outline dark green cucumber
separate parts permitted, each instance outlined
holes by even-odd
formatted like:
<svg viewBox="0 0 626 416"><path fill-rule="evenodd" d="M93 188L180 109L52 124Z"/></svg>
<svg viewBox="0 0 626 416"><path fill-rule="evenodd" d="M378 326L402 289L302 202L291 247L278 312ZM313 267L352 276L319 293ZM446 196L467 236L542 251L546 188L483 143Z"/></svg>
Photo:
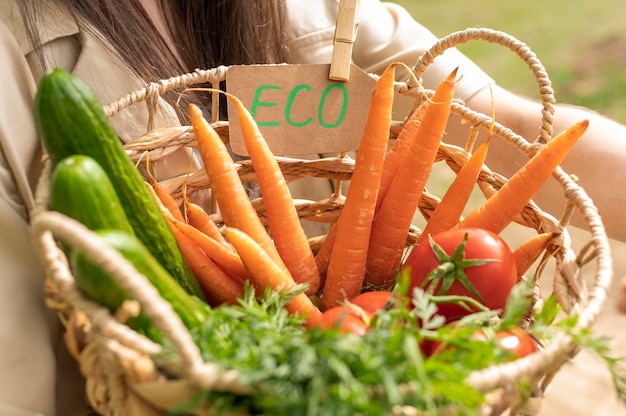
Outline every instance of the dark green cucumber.
<svg viewBox="0 0 626 416"><path fill-rule="evenodd" d="M36 95L34 112L36 125L46 150L54 166L65 157L75 154L87 155L96 160L109 176L136 235L155 257L178 281L181 286L190 293L204 299L203 292L185 260L169 227L158 206L147 188L143 178L125 151L122 143L103 110L102 105L88 85L71 73L60 69L54 69L42 78Z"/></svg>
<svg viewBox="0 0 626 416"><path fill-rule="evenodd" d="M160 294L163 299L169 302L184 324L190 330L196 327L204 320L208 306L197 298L187 293L172 276L151 254L145 246L132 234L118 230L99 230L95 232L108 244L115 249L134 266L136 270L147 278ZM120 286L116 279L107 274L102 268L94 264L78 246L72 252L70 259L70 266L74 274L77 286L87 297L104 306L113 312L126 300L131 299L129 293ZM154 328L146 316L141 315L129 321L128 325L139 332L147 335L157 342L160 336L158 331Z"/></svg>
<svg viewBox="0 0 626 416"><path fill-rule="evenodd" d="M72 155L63 159L55 166L50 179L50 208L78 221L92 230L105 229L118 229L131 233L135 233L128 219L115 190L107 174L93 158L83 155Z"/></svg>

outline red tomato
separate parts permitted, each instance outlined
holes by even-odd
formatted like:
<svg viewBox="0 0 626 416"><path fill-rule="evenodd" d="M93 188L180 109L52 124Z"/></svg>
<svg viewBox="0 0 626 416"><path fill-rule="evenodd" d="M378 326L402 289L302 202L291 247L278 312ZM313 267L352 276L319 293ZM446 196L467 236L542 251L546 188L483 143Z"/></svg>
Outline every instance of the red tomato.
<svg viewBox="0 0 626 416"><path fill-rule="evenodd" d="M525 357L537 351L538 347L537 343L531 334L519 327L514 327L507 330L502 330L495 333L495 338L499 347L512 353L513 359ZM433 341L427 353L429 355L440 353L445 348L440 341ZM472 340L479 341L486 341L488 336L481 330L477 330L472 336Z"/></svg>
<svg viewBox="0 0 626 416"><path fill-rule="evenodd" d="M338 328L340 332L351 332L359 335L363 335L370 329L363 319L358 313L347 306L339 305L324 311L317 325L323 329L327 330L333 328Z"/></svg>
<svg viewBox="0 0 626 416"><path fill-rule="evenodd" d="M513 328L496 332L495 337L497 343L499 347L512 353L514 358L521 358L538 351L537 343L531 334L519 327L513 327ZM476 340L487 340L485 333L478 329L472 338Z"/></svg>
<svg viewBox="0 0 626 416"><path fill-rule="evenodd" d="M392 295L392 291L369 291L360 294L353 298L350 303L357 306L369 314L373 314L380 310L384 309L389 301Z"/></svg>
<svg viewBox="0 0 626 416"><path fill-rule="evenodd" d="M500 331L496 333L496 339L499 346L506 350L511 351L516 358L520 358L536 352L538 348L535 339L530 334L519 327L515 327L508 330Z"/></svg>
<svg viewBox="0 0 626 416"><path fill-rule="evenodd" d="M494 233L482 229L472 228L452 230L440 233L432 237L435 243L442 248L446 254L445 259L438 259L430 243L426 242L414 248L409 255L405 263L410 268L411 278L411 292L414 287L425 287L425 281L432 271L443 264L451 269L438 279L434 293L438 295L454 295L467 296L478 300L482 298L484 305L493 310L503 308L511 290L516 283L517 275L513 255L506 242ZM456 303L442 303L438 305L438 312L449 320L455 319L471 313ZM461 283L461 279L466 277L480 297L479 297ZM445 293L439 293L443 282L451 282L450 288ZM475 264L474 260L491 260L479 265ZM467 235L465 246L462 252L458 249L463 242Z"/></svg>

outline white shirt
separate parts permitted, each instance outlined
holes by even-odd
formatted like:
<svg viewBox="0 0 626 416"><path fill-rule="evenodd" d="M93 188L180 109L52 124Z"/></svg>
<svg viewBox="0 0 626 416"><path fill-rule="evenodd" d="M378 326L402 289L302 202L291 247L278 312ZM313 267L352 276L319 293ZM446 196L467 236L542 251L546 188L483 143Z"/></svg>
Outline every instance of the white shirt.
<svg viewBox="0 0 626 416"><path fill-rule="evenodd" d="M376 0L361 0L357 16L358 27L352 53L353 62L366 72L380 74L390 63L399 61L413 67L419 57L437 41L437 37L419 23L404 9L395 3ZM315 1L287 0L288 12L291 24L291 34L288 45L290 51L289 60L294 63L330 63L333 46L333 40L339 0L319 0ZM426 88L434 89L458 65L461 78L455 88L455 97L465 100L494 81L470 60L456 49L451 49L435 59L423 75L423 83Z"/></svg>

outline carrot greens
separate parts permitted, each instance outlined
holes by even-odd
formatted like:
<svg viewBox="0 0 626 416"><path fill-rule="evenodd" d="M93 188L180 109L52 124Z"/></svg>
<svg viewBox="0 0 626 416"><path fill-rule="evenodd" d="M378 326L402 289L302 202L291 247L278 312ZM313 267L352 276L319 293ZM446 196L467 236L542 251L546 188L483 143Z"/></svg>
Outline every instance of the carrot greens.
<svg viewBox="0 0 626 416"><path fill-rule="evenodd" d="M474 409L483 401L483 397L470 386L463 382L471 370L489 364L481 359L475 359L470 365L452 366L448 362L422 357L419 345L424 339L414 312L402 307L388 312L368 334L362 337L319 328L307 329L303 327L301 317L289 315L285 305L304 288L256 296L248 285L240 307L224 305L210 310L203 324L192 332L206 360L216 364L225 370L234 369L240 373L239 380L250 389L250 395L241 396L213 391L201 392L193 401L194 405L203 401L216 407L218 411L243 411L251 414L294 415L352 415L358 413L372 415L386 414L395 405L436 409L449 404L468 411L463 414L477 414ZM474 352L477 357L490 355Z"/></svg>
<svg viewBox="0 0 626 416"><path fill-rule="evenodd" d="M507 304L507 312L499 325L493 325L493 314L477 313L467 316L455 325L445 325L433 304L437 297L416 288L411 298L413 309L401 306L378 312L370 330L363 336L331 330L304 327L302 316L289 314L285 306L305 289L304 284L282 291L267 290L259 296L248 283L239 306L225 305L207 310L207 317L202 324L191 331L206 361L216 364L220 369L237 371L239 381L249 390L249 394L238 394L214 390L200 392L188 403L174 411L184 413L201 404L211 405L217 414L237 412L254 415L388 415L391 409L414 408L438 414L449 407L464 415L475 415L486 398L465 381L471 372L507 360L511 356L491 342L476 342L473 336L476 329L491 327L494 331L517 324L527 310L529 285L521 281ZM555 322L557 304L548 300L541 311L537 311L533 332L545 340L564 332L575 337L579 345L590 348L609 366L620 397L626 397L626 378L622 362L610 355L605 340L594 338L590 332L578 329L572 316ZM437 342L452 346L439 354L427 356L422 350L427 342ZM166 344L161 359L168 362L175 354ZM401 300L406 294L398 293Z"/></svg>

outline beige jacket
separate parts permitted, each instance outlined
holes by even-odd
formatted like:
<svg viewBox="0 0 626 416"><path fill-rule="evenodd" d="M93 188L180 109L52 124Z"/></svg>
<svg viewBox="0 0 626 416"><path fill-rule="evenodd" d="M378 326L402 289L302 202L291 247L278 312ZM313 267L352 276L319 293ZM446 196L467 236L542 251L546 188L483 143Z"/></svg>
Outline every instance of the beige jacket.
<svg viewBox="0 0 626 416"><path fill-rule="evenodd" d="M78 375L74 364L64 352L59 325L55 316L44 305L43 288L44 272L36 260L29 233L29 211L33 205L33 192L40 169L41 147L34 126L32 113L33 99L40 75L31 64L32 50L17 8L12 0L0 2L0 174L0 395L0 415L36 414L68 416L85 413ZM108 103L144 85L139 79L95 39L81 31L73 18L56 6L54 1L46 1L40 23L46 50L55 61L55 65L71 71L85 80L95 91L103 103ZM391 61L403 61L410 65L436 38L397 5L376 0L361 0L358 34L353 55L355 63L367 72L379 72ZM289 43L292 63L328 63L330 59L338 0L321 0L315 1L289 0L288 4L294 36ZM489 78L457 51L448 51L424 76L425 84L431 87L456 66L460 66L464 77L457 89L457 96L467 98L487 84ZM134 106L113 117L113 125L124 140L129 140L145 132L147 116L144 106ZM171 110L164 105L158 115L157 125L170 125L176 121ZM179 166L189 166L174 157L164 169L163 175L177 175ZM312 199L320 199L330 194L323 186L306 189Z"/></svg>

